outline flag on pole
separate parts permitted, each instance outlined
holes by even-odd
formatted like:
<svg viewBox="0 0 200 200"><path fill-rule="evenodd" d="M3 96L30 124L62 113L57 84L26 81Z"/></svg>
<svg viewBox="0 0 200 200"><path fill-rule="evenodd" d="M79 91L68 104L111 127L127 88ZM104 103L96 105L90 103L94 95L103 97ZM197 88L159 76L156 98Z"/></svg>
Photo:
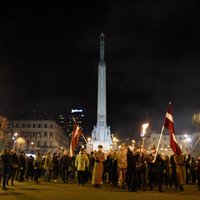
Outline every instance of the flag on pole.
<svg viewBox="0 0 200 200"><path fill-rule="evenodd" d="M172 113L172 109L171 102L170 102L167 110L165 118L164 127L168 129L170 134L170 146L174 153L178 155L180 155L182 152L179 146L175 135L174 124Z"/></svg>
<svg viewBox="0 0 200 200"><path fill-rule="evenodd" d="M70 156L73 156L74 155L74 151L75 149L78 145L79 139L82 134L83 136L83 133L78 124L75 120L74 122L74 125L71 139L70 148Z"/></svg>

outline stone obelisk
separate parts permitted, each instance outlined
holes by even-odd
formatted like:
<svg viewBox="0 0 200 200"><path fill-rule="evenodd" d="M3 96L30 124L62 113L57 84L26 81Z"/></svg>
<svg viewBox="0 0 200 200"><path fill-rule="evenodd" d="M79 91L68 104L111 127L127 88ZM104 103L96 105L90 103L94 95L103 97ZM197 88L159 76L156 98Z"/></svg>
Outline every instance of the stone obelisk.
<svg viewBox="0 0 200 200"><path fill-rule="evenodd" d="M97 108L97 123L92 132L92 137L91 144L93 148L93 149L97 149L100 144L102 145L105 150L107 150L111 148L112 146L112 142L111 138L110 127L107 127L106 116L106 67L104 55L105 47L104 39L104 35L105 34L101 33L100 38L100 60L98 66L98 89Z"/></svg>

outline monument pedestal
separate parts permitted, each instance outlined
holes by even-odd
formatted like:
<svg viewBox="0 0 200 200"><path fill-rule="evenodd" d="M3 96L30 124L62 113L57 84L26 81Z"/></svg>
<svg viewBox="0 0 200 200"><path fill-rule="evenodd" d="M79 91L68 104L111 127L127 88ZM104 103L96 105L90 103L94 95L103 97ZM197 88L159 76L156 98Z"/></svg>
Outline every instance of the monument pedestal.
<svg viewBox="0 0 200 200"><path fill-rule="evenodd" d="M92 133L92 136L91 145L94 150L97 150L98 149L98 145L102 145L104 150L111 150L109 149L113 148L113 143L111 138L110 127L104 126L98 126L98 124L96 128L95 126Z"/></svg>
<svg viewBox="0 0 200 200"><path fill-rule="evenodd" d="M110 151L108 150L113 149L113 144L109 142L103 141L102 142L98 141L90 141L92 142L88 142L87 145L87 152L89 152L90 154L91 151L98 150L98 146L101 145L103 146L103 150L106 151Z"/></svg>

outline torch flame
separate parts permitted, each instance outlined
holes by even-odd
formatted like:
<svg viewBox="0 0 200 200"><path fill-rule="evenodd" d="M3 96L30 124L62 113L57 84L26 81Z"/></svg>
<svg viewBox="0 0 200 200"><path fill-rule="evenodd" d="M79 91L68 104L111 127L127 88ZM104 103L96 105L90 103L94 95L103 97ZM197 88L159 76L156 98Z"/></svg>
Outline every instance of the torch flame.
<svg viewBox="0 0 200 200"><path fill-rule="evenodd" d="M141 137L144 137L145 135L146 129L148 128L149 124L150 123L146 123L142 125Z"/></svg>

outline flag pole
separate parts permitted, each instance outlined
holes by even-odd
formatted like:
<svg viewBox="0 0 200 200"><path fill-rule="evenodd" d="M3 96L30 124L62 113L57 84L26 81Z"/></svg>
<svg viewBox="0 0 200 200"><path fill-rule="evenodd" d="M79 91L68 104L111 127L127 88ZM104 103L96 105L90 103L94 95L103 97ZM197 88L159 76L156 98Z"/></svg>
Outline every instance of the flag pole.
<svg viewBox="0 0 200 200"><path fill-rule="evenodd" d="M164 128L164 124L161 130L160 136L158 142L156 150L156 153L152 162L154 163L156 161L156 157L157 157L160 144L164 130L165 126Z"/></svg>
<svg viewBox="0 0 200 200"><path fill-rule="evenodd" d="M87 145L87 141L84 135L83 136L83 132L82 135L81 135L86 143ZM72 117L73 121L77 123L74 117Z"/></svg>
<svg viewBox="0 0 200 200"><path fill-rule="evenodd" d="M156 153L153 161L151 162L155 162L156 161L156 157L157 157L160 144L164 130L165 127L164 124L161 130L160 136L158 142L156 150ZM169 105L171 105L171 102L169 102ZM165 115L165 117L166 117L166 116Z"/></svg>
<svg viewBox="0 0 200 200"><path fill-rule="evenodd" d="M80 136L82 136L86 143L87 145L88 142L83 134Z"/></svg>

